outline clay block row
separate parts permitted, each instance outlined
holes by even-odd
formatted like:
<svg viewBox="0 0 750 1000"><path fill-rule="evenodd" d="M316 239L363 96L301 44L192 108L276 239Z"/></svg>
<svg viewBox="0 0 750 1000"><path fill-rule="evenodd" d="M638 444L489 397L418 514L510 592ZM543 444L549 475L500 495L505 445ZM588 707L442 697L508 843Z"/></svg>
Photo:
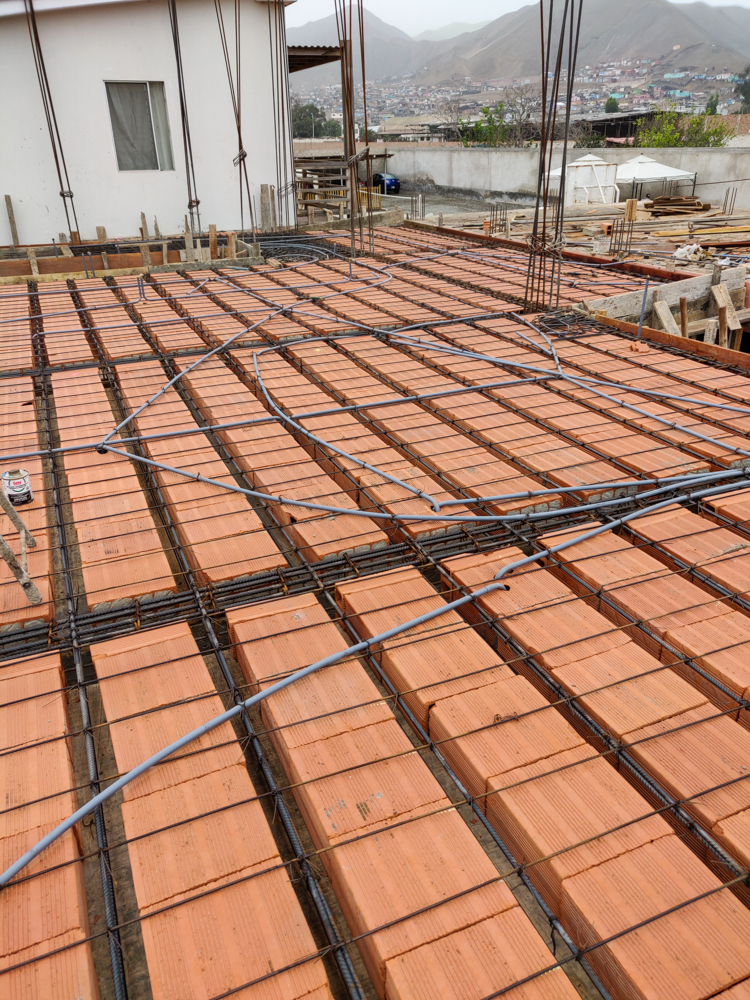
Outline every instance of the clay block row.
<svg viewBox="0 0 750 1000"><path fill-rule="evenodd" d="M589 415L597 411L609 418L625 421L647 433L658 435L658 439L687 447L719 467L740 467L750 463L750 440L745 435L750 423L750 417L739 417L730 411L703 407L705 415L743 431L740 435L725 427L717 426L700 419L700 399L695 389L690 402L666 404L637 394L639 388L655 390L684 395L683 386L671 379L645 377L642 370L623 362L621 369L613 369L617 362L605 361L610 370L604 371L601 359L590 352L596 360L583 366L595 376L633 387L633 393L621 388L598 387L607 395L644 411L640 413L598 395L588 387L556 382L549 383L550 388L556 390L545 398L539 396L533 402L543 420L546 414L561 415L572 422L587 411L580 407L566 407L565 414L561 414L560 405L565 397L585 402ZM607 429L603 422L586 429L600 448L615 447L624 448L628 439L619 434L615 441L605 441L601 432ZM497 353L497 340L486 338L477 349ZM574 377L583 373L565 364L562 371ZM513 333L506 329L496 330L508 341L514 340ZM533 364L535 355L523 346L524 359ZM652 418L679 423L679 428L670 427ZM498 324L491 320L481 325L494 331ZM748 456L737 455L733 451L735 447L747 452ZM713 440L705 441L694 436L696 432ZM559 352L561 358L571 356L564 351ZM703 399L710 399L710 394L702 392ZM578 354L575 359L577 366L582 363ZM684 412L689 406L692 412Z"/></svg>
<svg viewBox="0 0 750 1000"><path fill-rule="evenodd" d="M413 487L440 500L455 498L440 483L406 460L396 448L388 446L351 413L345 412L304 419L304 426L325 441L390 474ZM362 510L376 506L387 513L409 515L431 514L433 509L430 503L413 492L346 458L336 457L334 462L324 448L297 435L313 458L345 489L351 490L352 480L366 492L357 492L356 501ZM287 362L272 355L265 355L260 363L261 377L274 402L291 414L330 409L333 404L330 397ZM448 522L438 520L401 522L398 528L389 526L385 529L393 538L425 536L456 528ZM256 380L252 353L232 350L232 355L250 379ZM466 514L466 509L462 505L451 508L455 514ZM384 398L391 398L392 392L383 384L381 391Z"/></svg>
<svg viewBox="0 0 750 1000"><path fill-rule="evenodd" d="M174 591L176 584L135 469L129 460L110 453L102 455L88 451L64 453L62 461L67 478L73 524L76 530L88 610L137 597ZM52 374L51 379L60 440L63 447L103 438L117 422L97 369L91 368L72 372Z"/></svg>
<svg viewBox="0 0 750 1000"><path fill-rule="evenodd" d="M0 790L4 810L0 814L0 861L3 871L78 808L70 750L65 677L58 653L4 663L0 676ZM22 871L23 881L12 883L0 893L0 995L11 1000L48 1000L52 997L74 997L78 1000L98 1000L99 994L88 937L89 929L78 831L69 831ZM63 948L58 954L47 954Z"/></svg>
<svg viewBox="0 0 750 1000"><path fill-rule="evenodd" d="M453 486L465 490L470 496L477 497L536 490L542 488L540 481L521 476L513 466L498 459L490 452L416 403L405 402L387 407L363 408L359 413L377 428L389 435L390 440L408 448L407 457L421 461L426 472L438 472ZM348 404L363 406L383 395L383 383L365 371L350 358L326 345L304 344L289 348L289 353L329 389ZM491 511L503 514L515 510L542 510L557 509L560 505L560 497L549 496L543 498L510 500L487 506ZM357 338L358 347L377 344L370 338Z"/></svg>
<svg viewBox="0 0 750 1000"><path fill-rule="evenodd" d="M686 577L676 574L646 550L641 543L634 545L622 536L606 533L571 547L558 554L553 561L562 567L561 578L578 593L586 596L592 606L618 625L626 625L630 619L644 624L651 635L636 627L627 628L627 633L651 653L672 668L723 710L737 708L736 701L675 657L663 644L667 644L690 657L705 671L741 698L746 698L750 689L750 679L745 644L750 642L750 619L721 600L713 597ZM543 545L551 545L581 533L579 528L544 536ZM739 710L733 714L745 727L750 725L747 711Z"/></svg>
<svg viewBox="0 0 750 1000"><path fill-rule="evenodd" d="M668 446L644 433L639 433L607 415L611 409L614 418L631 413L606 400L596 400L598 413L553 391L555 382L550 389L538 384L521 385L488 390L515 411L541 421L549 428L572 437L584 447L606 459L614 460L637 475L659 478L709 470L708 463ZM458 327L441 328L440 336L454 345L514 362L539 365L539 357L530 350L503 345L499 350L497 338ZM486 382L503 369L482 360L463 359L430 351L424 355L441 368L471 382ZM590 402L593 397L589 390L579 389L562 382L564 392ZM648 420L650 430L655 423ZM642 424L647 418L640 418Z"/></svg>
<svg viewBox="0 0 750 1000"><path fill-rule="evenodd" d="M213 302L184 277L174 273L164 273L152 278L150 283L159 291L165 294L170 302L175 304L175 308L198 322L206 334L216 343L222 343L243 331L246 325Z"/></svg>
<svg viewBox="0 0 750 1000"><path fill-rule="evenodd" d="M339 317L339 323L336 328L331 328L329 321L325 320L320 324L310 317L310 326L318 332L333 332L337 330L351 328L351 323L388 328L398 324L392 314L385 312L376 305L358 301L349 294L368 290L368 282L348 277L348 269L345 275L339 275L318 264L306 264L293 269L280 270L271 277L281 285L294 288L299 297L315 296L332 318Z"/></svg>
<svg viewBox="0 0 750 1000"><path fill-rule="evenodd" d="M162 492L186 558L199 583L204 584L264 572L287 563L244 496L161 469L154 469L153 474ZM146 455L153 460L234 485L229 470L202 434L146 440L143 445ZM133 423L141 435L195 428L193 416L174 388L170 388L139 415ZM143 362L121 366L117 372L122 394L131 413L154 395L169 380L159 362Z"/></svg>
<svg viewBox="0 0 750 1000"><path fill-rule="evenodd" d="M438 397L422 402L425 406L470 432L479 440L505 455L519 470L539 475L546 484L580 488L579 495L589 500L604 499L615 495L613 488L591 490L586 487L600 483L610 483L632 478L608 462L598 460L582 448L572 447L562 438L521 415L511 412L497 401L467 390L466 394ZM401 390L411 394L419 394L456 388L460 384L453 376L434 371L419 360L378 342L358 339L347 343L345 350L356 359L360 359L385 376ZM480 383L501 381L512 377L493 367L488 378L475 380ZM441 359L441 367L448 371L448 363L443 364L441 355L430 352L431 358ZM428 339L423 333L420 339Z"/></svg>
<svg viewBox="0 0 750 1000"><path fill-rule="evenodd" d="M278 421L242 427L228 428L217 433L253 488L268 494L351 510L357 510L356 502L329 477ZM388 544L388 537L375 521L342 513L338 514L267 501L277 520L306 559L314 561L345 552L365 551ZM246 386L221 361L210 359L184 377L183 382L208 423L219 424L268 417L268 411Z"/></svg>
<svg viewBox="0 0 750 1000"><path fill-rule="evenodd" d="M482 997L553 963L552 957L494 867L409 740L359 662L344 661L300 681L262 703L262 714L304 817L353 935L364 935L357 943L378 995L389 1000L433 1000L438 996ZM238 661L251 690L256 691L325 654L345 650L348 644L312 594L233 610L227 615ZM575 998L576 994L560 969L528 984L523 993L530 998Z"/></svg>
<svg viewBox="0 0 750 1000"><path fill-rule="evenodd" d="M49 529L50 517L42 463L40 457L29 457L21 459L6 459L3 463L3 471L17 469L20 464L29 474L34 498L32 502L18 508L19 515L35 538L36 546L27 550L28 573L42 595L42 604L30 605L24 592L4 560L0 560L0 631L14 630L31 621L49 620L53 616L51 579L52 569L51 535ZM30 378L4 378L0 384L0 453L7 454L38 450L40 446L36 416L34 384ZM19 535L5 514L0 511L0 532L16 556L20 557L21 549Z"/></svg>
<svg viewBox="0 0 750 1000"><path fill-rule="evenodd" d="M651 815L652 807L620 774L600 757L528 680L502 665L481 669L496 654L451 611L445 617L380 645L377 654L393 684L414 702L417 685L425 698L431 681L438 693L425 706L430 734L516 856L525 862L530 876L579 946L588 946L681 904L689 905L590 953L588 958L614 998L705 998L749 976L750 964L737 935L740 927L750 926L750 915L728 889L698 902L689 901L719 884L713 874L679 841L663 818ZM361 637L377 635L385 628L437 606L442 600L415 570L407 569L338 586L337 601ZM457 581L472 589L491 578L499 561L498 554L451 559L445 566ZM485 607L509 626L526 600L523 592L517 598L513 576L510 590L481 599ZM463 643L467 657L459 661L452 649ZM446 690L445 674L464 689ZM487 651L480 660L472 647L478 643Z"/></svg>
<svg viewBox="0 0 750 1000"><path fill-rule="evenodd" d="M303 961L317 950L247 770L230 723L223 724L123 788L122 815L154 1000L188 997L208 1000L303 959L298 967L278 974L241 994L255 997L272 996L285 1000L309 997L321 1000L332 997L321 960ZM224 708L187 624L179 624L91 646L92 653L117 765L121 774L190 730L222 713Z"/></svg>
<svg viewBox="0 0 750 1000"><path fill-rule="evenodd" d="M91 362L94 358L91 347L83 330L75 304L66 284L62 282L49 282L42 285L37 293L41 320L37 320L44 334L43 340L50 365L64 365L79 362Z"/></svg>
<svg viewBox="0 0 750 1000"><path fill-rule="evenodd" d="M33 367L35 363L32 347L30 321L30 300L26 285L11 285L0 288L0 370L13 370Z"/></svg>
<svg viewBox="0 0 750 1000"><path fill-rule="evenodd" d="M213 296L230 309L247 326L261 325L247 336L248 340L258 340L263 337L275 342L286 339L295 339L309 335L309 329L293 319L287 314L266 318L277 307L268 304L268 300L287 305L296 303L297 299L292 291L283 289L254 272L225 271L207 278L206 271L187 272L187 277L206 294Z"/></svg>
<svg viewBox="0 0 750 1000"><path fill-rule="evenodd" d="M87 311L89 320L96 333L99 342L106 357L111 360L113 359L152 355L153 351L142 335L122 304L116 297L114 290L102 279L96 278L77 279L75 284L79 299Z"/></svg>
<svg viewBox="0 0 750 1000"><path fill-rule="evenodd" d="M478 601L483 608L499 618L502 628L570 693L577 695L577 704L616 739L630 749L630 753L657 782L677 799L685 799L684 809L733 854L737 846L736 837L724 836L722 824L750 807L750 782L742 780L750 754L750 733L729 715L724 715L708 702L706 695L660 664L659 660L579 597L549 570L529 569L510 574L510 591L493 593ZM523 556L517 548L481 557L468 557L446 564L458 583L471 588L489 580L499 568ZM745 845L735 859L747 865L750 844Z"/></svg>
<svg viewBox="0 0 750 1000"><path fill-rule="evenodd" d="M272 340L280 340L307 334L311 332L322 335L351 329L351 324L328 311L316 302L307 301L311 297L325 300L326 291L319 286L317 280L300 280L300 276L286 270L277 272L270 267L256 269L251 272L241 273L235 271L219 272L230 277L233 283L257 296L257 301L265 306L267 315L277 309L295 307L293 313L267 319L260 328L262 334ZM217 293L222 302L229 302L221 291Z"/></svg>
<svg viewBox="0 0 750 1000"><path fill-rule="evenodd" d="M205 342L171 307L148 283L144 284L142 294L133 277L122 277L114 279L121 296L125 302L132 305L133 310L160 350L165 353L172 353L206 347Z"/></svg>

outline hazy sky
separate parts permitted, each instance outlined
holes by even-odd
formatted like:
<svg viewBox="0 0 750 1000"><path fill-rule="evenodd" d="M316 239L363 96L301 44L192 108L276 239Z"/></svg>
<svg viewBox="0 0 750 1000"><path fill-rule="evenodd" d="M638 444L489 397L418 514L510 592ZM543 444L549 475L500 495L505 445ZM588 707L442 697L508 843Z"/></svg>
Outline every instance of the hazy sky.
<svg viewBox="0 0 750 1000"><path fill-rule="evenodd" d="M453 22L472 23L493 19L526 5L530 0L463 0L459 5L453 0L365 0L365 6L383 20L400 28L410 34L417 34L425 30L439 27ZM332 14L334 9L333 0L298 0L286 9L287 24L295 26ZM750 8L750 0L736 0L732 3L725 0L703 0L713 6L730 5Z"/></svg>

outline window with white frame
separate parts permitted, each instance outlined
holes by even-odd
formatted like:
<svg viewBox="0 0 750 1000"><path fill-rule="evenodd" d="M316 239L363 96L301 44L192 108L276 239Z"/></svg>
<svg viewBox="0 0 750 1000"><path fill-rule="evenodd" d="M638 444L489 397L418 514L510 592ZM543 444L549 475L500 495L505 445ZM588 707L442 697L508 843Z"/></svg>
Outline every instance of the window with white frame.
<svg viewBox="0 0 750 1000"><path fill-rule="evenodd" d="M173 170L174 167L164 86L162 81L144 82L106 82L107 96L119 170Z"/></svg>

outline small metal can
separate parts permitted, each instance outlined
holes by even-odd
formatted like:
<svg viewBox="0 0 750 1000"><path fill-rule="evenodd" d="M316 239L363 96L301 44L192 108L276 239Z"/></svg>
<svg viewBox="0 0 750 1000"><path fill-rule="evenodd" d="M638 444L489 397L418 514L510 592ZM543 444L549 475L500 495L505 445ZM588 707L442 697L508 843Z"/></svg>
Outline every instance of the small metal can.
<svg viewBox="0 0 750 1000"><path fill-rule="evenodd" d="M17 469L2 473L2 486L5 494L13 506L21 506L32 502L34 497L29 474L26 470L22 469Z"/></svg>

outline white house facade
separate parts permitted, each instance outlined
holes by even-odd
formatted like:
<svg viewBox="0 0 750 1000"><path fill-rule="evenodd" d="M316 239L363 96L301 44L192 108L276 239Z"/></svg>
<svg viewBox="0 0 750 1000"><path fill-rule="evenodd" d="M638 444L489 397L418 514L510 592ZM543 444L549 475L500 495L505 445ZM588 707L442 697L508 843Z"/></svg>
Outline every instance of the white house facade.
<svg viewBox="0 0 750 1000"><path fill-rule="evenodd" d="M279 225L294 224L293 159L289 113L288 69L283 3L258 0L223 1L220 20L213 0L110 0L102 3L38 0L32 20L28 12L30 0L0 0L0 195L10 196L20 244L46 243L77 228L82 240L97 239L97 226L106 228L108 239L137 236L143 212L152 237L155 216L162 234L180 234L187 213L195 230L214 222L220 229L249 228L251 207L257 222L260 215L261 184L271 186ZM30 30L35 22L54 118L50 130ZM50 131L58 136L67 172L61 187ZM0 212L0 245L12 243L9 217ZM176 48L173 26L176 22L179 44Z"/></svg>

